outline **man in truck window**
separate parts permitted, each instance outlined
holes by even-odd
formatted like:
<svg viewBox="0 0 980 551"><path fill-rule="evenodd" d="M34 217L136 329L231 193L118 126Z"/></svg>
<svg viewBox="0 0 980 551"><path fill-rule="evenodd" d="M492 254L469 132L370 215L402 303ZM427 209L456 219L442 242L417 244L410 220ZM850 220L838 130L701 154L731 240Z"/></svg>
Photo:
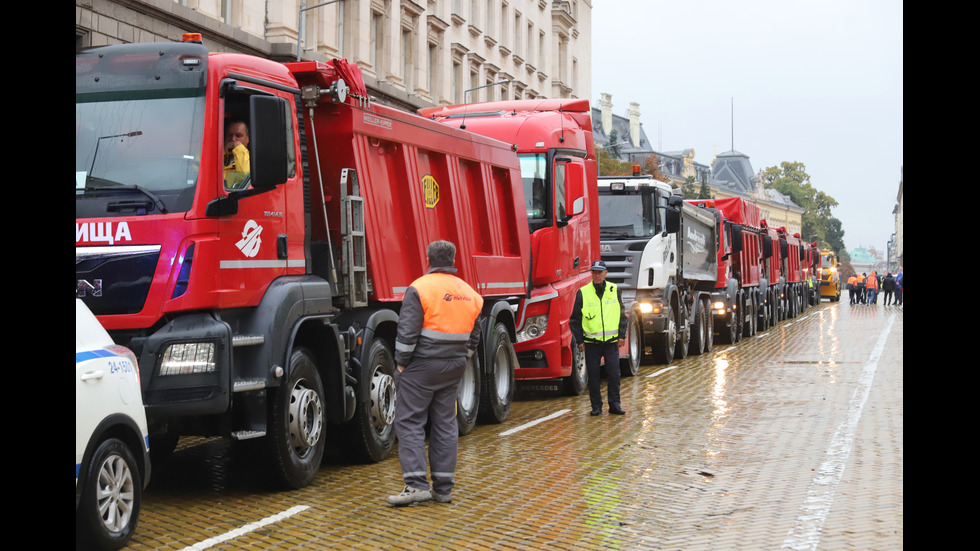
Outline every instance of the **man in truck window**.
<svg viewBox="0 0 980 551"><path fill-rule="evenodd" d="M592 409L590 415L597 416L602 413L602 399L600 385L600 362L604 359L606 367L609 413L620 415L625 413L621 406L620 397L620 380L621 376L618 348L623 345L625 340L627 316L623 315L623 302L616 285L604 280L607 273L605 262L597 259L591 266L592 282L585 285L577 292L570 320L571 330L579 348L584 350L587 370L590 399Z"/></svg>
<svg viewBox="0 0 980 551"><path fill-rule="evenodd" d="M387 497L388 504L402 506L434 499L441 503L450 503L457 459L458 429L456 418L456 404L459 382L466 368L467 359L474 354L480 339L480 326L476 321L482 310L483 298L464 281L455 276L454 260L457 248L449 241L434 241L426 248L430 270L412 283L405 292L398 322L395 349L397 395L394 426L399 448L399 456L405 487L401 494ZM425 436L425 424L430 421L427 470ZM432 488L430 492L427 474L431 468Z"/></svg>
<svg viewBox="0 0 980 551"><path fill-rule="evenodd" d="M232 120L227 123L225 128L224 163L224 178L226 188L235 189L242 187L250 171L250 157L248 149L249 137L247 125L242 120Z"/></svg>

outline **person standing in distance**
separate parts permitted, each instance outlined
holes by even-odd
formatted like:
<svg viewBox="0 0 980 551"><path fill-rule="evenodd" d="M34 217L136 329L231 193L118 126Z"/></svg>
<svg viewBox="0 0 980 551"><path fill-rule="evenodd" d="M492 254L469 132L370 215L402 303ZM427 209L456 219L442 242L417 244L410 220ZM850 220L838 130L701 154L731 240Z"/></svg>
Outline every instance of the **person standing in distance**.
<svg viewBox="0 0 980 551"><path fill-rule="evenodd" d="M620 379L619 348L625 341L627 316L623 312L623 303L616 284L605 281L607 270L604 261L596 260L591 266L592 282L582 287L577 293L570 320L571 330L579 348L584 350L588 377L589 392L592 409L590 415L595 416L602 414L602 399L600 385L600 363L604 359L606 367L609 413L621 415L625 413L621 406L620 395Z"/></svg>
<svg viewBox="0 0 980 551"><path fill-rule="evenodd" d="M454 275L455 246L450 241L434 241L426 248L430 270L412 283L405 293L399 316L395 346L397 396L394 427L398 442L398 451L405 488L401 493L387 498L388 504L402 506L434 499L441 503L450 503L457 459L458 429L456 418L456 403L459 383L466 367L467 359L474 354L480 339L480 329L477 320L483 307L483 298L464 281ZM426 460L425 427L427 420L431 422L429 435L428 464ZM427 476L430 468L432 477L432 491Z"/></svg>

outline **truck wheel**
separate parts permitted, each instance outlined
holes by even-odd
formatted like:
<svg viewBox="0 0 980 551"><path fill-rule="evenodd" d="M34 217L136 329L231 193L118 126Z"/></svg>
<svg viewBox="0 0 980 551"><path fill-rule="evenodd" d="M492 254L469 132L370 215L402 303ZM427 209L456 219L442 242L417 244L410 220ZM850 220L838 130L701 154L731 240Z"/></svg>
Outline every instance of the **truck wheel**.
<svg viewBox="0 0 980 551"><path fill-rule="evenodd" d="M702 312L705 322L705 332L704 353L712 352L714 339L714 333L712 323L712 318L711 303L710 299L703 300L702 308Z"/></svg>
<svg viewBox="0 0 980 551"><path fill-rule="evenodd" d="M754 297L749 297L745 304L745 308L742 313L743 323L743 338L753 337L756 332L755 325L756 311Z"/></svg>
<svg viewBox="0 0 980 551"><path fill-rule="evenodd" d="M480 404L480 369L475 354L468 358L466 368L459 384L457 403L457 421L460 437L468 434L475 428Z"/></svg>
<svg viewBox="0 0 980 551"><path fill-rule="evenodd" d="M643 351L642 332L639 319L634 314L630 314L630 318L628 322L626 339L628 352L626 357L620 359L621 375L625 377L631 377L636 375L639 371Z"/></svg>
<svg viewBox="0 0 980 551"><path fill-rule="evenodd" d="M271 396L270 432L273 472L280 483L286 488L299 489L311 483L319 469L324 449L324 394L321 381L310 353L305 348L297 348L291 353L287 379Z"/></svg>
<svg viewBox="0 0 980 551"><path fill-rule="evenodd" d="M345 425L346 441L345 452L352 460L368 463L382 461L390 455L395 439L393 422L395 414L396 390L394 377L395 365L389 346L383 339L376 338L371 344L367 361L362 363L357 394L357 402L354 418Z"/></svg>
<svg viewBox="0 0 980 551"><path fill-rule="evenodd" d="M489 337L488 356L491 364L486 371L486 376L482 378L481 404L479 420L485 423L500 423L506 420L511 408L514 390L514 372L517 361L516 353L507 330L503 323L496 323Z"/></svg>
<svg viewBox="0 0 980 551"><path fill-rule="evenodd" d="M685 329L678 326L677 337L677 341L675 348L674 358L678 360L682 360L687 357L690 345L691 335L693 329L689 324Z"/></svg>
<svg viewBox="0 0 980 551"><path fill-rule="evenodd" d="M665 308L665 322L667 326L665 331L657 335L653 347L653 352L655 361L660 364L666 364L673 360L674 356L677 337L677 328L671 308L669 306Z"/></svg>
<svg viewBox="0 0 980 551"><path fill-rule="evenodd" d="M735 322L733 330L733 343L737 343L742 340L744 329L744 322L745 302L743 294L739 293L736 298L736 309Z"/></svg>
<svg viewBox="0 0 980 551"><path fill-rule="evenodd" d="M76 541L88 542L101 549L118 549L129 541L135 529L140 511L142 486L138 465L130 449L120 439L108 438L97 447L86 469L83 489L76 515Z"/></svg>
<svg viewBox="0 0 980 551"><path fill-rule="evenodd" d="M763 300L763 296L761 294L759 297L760 304L758 306L757 323L759 332L767 330L769 326L769 305L767 301Z"/></svg>
<svg viewBox="0 0 980 551"><path fill-rule="evenodd" d="M736 341L735 333L737 328L737 322L735 310L730 310L725 316L724 318L718 318L715 322L718 328L719 337L718 342L725 344L734 344Z"/></svg>
<svg viewBox="0 0 980 551"><path fill-rule="evenodd" d="M705 343L707 339L706 335L709 331L706 313L702 301L698 300L694 304L695 312L690 342L690 354L695 355L699 355L704 352Z"/></svg>
<svg viewBox="0 0 980 551"><path fill-rule="evenodd" d="M584 350L580 350L573 341L572 350L572 357L571 374L562 380L565 394L571 396L576 396L581 395L588 389L588 374L585 363Z"/></svg>

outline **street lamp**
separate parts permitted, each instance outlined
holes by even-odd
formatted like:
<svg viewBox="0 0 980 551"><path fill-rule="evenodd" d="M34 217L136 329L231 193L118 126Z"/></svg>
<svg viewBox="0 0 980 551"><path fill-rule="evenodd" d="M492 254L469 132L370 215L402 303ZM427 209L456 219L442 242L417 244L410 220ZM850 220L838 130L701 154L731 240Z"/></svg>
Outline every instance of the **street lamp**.
<svg viewBox="0 0 980 551"><path fill-rule="evenodd" d="M473 91L494 86L505 84L510 82L510 79L505 79L492 83L491 83L464 90L463 98L464 110L460 128L465 130L465 120L466 110L465 106L467 103L466 98L466 94Z"/></svg>
<svg viewBox="0 0 980 551"><path fill-rule="evenodd" d="M320 7L342 1L343 0L329 0L309 7L305 7L305 0L300 0L299 4L298 23L297 54L296 61L301 61L301 53L302 43L305 37L304 12Z"/></svg>

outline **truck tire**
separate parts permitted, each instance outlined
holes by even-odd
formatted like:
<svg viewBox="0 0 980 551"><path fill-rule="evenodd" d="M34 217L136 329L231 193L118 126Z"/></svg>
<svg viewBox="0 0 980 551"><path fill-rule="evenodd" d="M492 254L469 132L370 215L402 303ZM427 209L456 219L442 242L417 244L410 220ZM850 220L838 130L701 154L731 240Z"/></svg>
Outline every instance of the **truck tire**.
<svg viewBox="0 0 980 551"><path fill-rule="evenodd" d="M678 323L677 342L675 346L674 359L681 360L687 357L690 345L691 335L693 328L689 325L685 328L681 328Z"/></svg>
<svg viewBox="0 0 980 551"><path fill-rule="evenodd" d="M481 381L479 364L475 355L468 358L465 372L461 378L459 385L457 403L457 420L460 437L471 433L476 424L480 405L480 395Z"/></svg>
<svg viewBox="0 0 980 551"><path fill-rule="evenodd" d="M310 353L305 348L295 348L290 357L287 379L283 385L273 391L270 401L270 440L272 459L272 472L282 486L289 489L298 489L306 486L312 482L319 469L324 450L324 430L325 426L324 403L324 393L321 381Z"/></svg>
<svg viewBox="0 0 980 551"><path fill-rule="evenodd" d="M585 363L584 350L580 350L573 341L571 353L572 352L571 374L562 379L564 394L571 396L578 396L583 394L588 388L588 374Z"/></svg>
<svg viewBox="0 0 980 551"><path fill-rule="evenodd" d="M117 549L124 546L130 539L137 525L141 504L142 482L138 465L133 454L123 441L116 438L108 438L99 444L85 470L84 483L76 515L76 540L89 543L100 549Z"/></svg>
<svg viewBox="0 0 980 551"><path fill-rule="evenodd" d="M695 310L690 342L690 354L695 355L699 355L705 353L705 344L707 340L707 334L713 332L713 328L709 328L705 309L702 301L697 300L694 306Z"/></svg>
<svg viewBox="0 0 980 551"><path fill-rule="evenodd" d="M743 319L743 338L748 338L754 336L756 332L755 326L756 310L754 295L749 295L744 304L745 308L741 315Z"/></svg>
<svg viewBox="0 0 980 551"><path fill-rule="evenodd" d="M517 357L508 332L504 324L498 322L494 326L489 336L487 351L487 358L490 363L482 378L479 421L485 423L501 423L507 419L513 401L514 385L514 373L517 362Z"/></svg>
<svg viewBox="0 0 980 551"><path fill-rule="evenodd" d="M710 298L706 298L703 302L702 306L702 310L705 321L706 330L705 334L704 353L710 352L713 350L714 334L712 323L712 317L711 302Z"/></svg>
<svg viewBox="0 0 980 551"><path fill-rule="evenodd" d="M729 309L728 313L723 317L713 318L718 335L717 341L723 344L731 344L735 343L734 330L736 326L735 314L734 310Z"/></svg>
<svg viewBox="0 0 980 551"><path fill-rule="evenodd" d="M758 332L766 331L769 327L769 310L770 304L761 293L759 297L757 320Z"/></svg>
<svg viewBox="0 0 980 551"><path fill-rule="evenodd" d="M627 326L627 333L626 337L627 345L627 356L624 358L620 358L621 374L624 377L631 377L637 375L643 358L643 351L642 330L639 319L636 315L631 312Z"/></svg>
<svg viewBox="0 0 980 551"><path fill-rule="evenodd" d="M665 309L665 316L666 330L656 335L654 341L652 348L655 362L661 364L666 364L673 360L674 356L677 337L677 328L671 308L668 305Z"/></svg>
<svg viewBox="0 0 980 551"><path fill-rule="evenodd" d="M344 452L350 459L365 463L379 462L390 456L395 440L394 423L396 396L394 373L396 368L392 354L388 345L383 339L377 338L371 342L367 361L361 363L354 418L344 425L346 441Z"/></svg>

